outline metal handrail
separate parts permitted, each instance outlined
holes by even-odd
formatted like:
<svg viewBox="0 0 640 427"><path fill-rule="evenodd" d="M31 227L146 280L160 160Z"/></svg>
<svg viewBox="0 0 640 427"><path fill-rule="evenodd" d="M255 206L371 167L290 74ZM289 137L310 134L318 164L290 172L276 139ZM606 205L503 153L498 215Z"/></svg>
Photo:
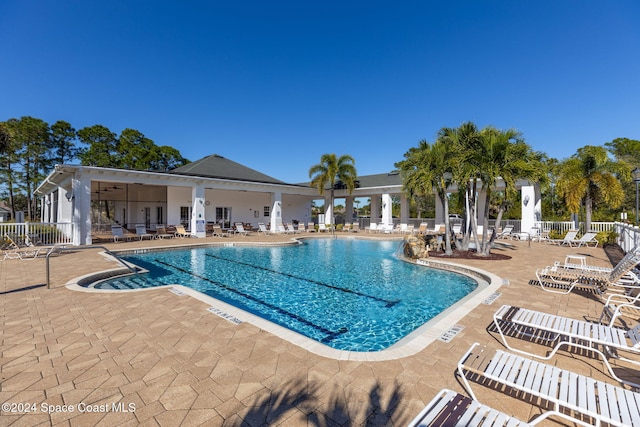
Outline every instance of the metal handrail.
<svg viewBox="0 0 640 427"><path fill-rule="evenodd" d="M76 246L69 248L63 247L59 249L60 252L67 251L72 251L92 249L103 249L106 253L114 258L121 264L134 274L138 274L138 270L127 263L115 254L109 250L105 247L100 245L91 245L89 246ZM50 289L50 263L49 259L52 252L49 252L46 256L46 279L47 289Z"/></svg>

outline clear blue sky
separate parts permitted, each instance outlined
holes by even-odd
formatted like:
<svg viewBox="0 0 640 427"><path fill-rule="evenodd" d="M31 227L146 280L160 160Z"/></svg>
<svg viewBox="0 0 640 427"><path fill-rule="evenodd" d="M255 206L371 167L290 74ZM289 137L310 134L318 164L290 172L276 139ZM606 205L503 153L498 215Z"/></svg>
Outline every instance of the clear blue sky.
<svg viewBox="0 0 640 427"><path fill-rule="evenodd" d="M617 137L640 139L640 1L397 1L237 1L54 1L6 0L0 2L0 121L28 115L48 121L67 120L77 129L99 123L119 134L126 127L138 129L158 145L171 145L192 161L214 152L288 182L307 181L309 168L326 152L353 155L360 175L388 172L422 138L433 141L438 130L471 120L481 127L518 128L532 148L562 160L584 145L600 145Z"/></svg>

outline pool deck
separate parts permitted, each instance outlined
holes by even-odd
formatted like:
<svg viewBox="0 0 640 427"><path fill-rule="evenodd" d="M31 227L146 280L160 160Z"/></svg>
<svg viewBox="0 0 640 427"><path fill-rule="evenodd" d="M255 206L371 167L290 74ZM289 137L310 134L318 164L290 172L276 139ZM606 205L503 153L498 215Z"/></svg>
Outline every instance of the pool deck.
<svg viewBox="0 0 640 427"><path fill-rule="evenodd" d="M15 414L0 412L0 426L17 425L230 426L279 426L406 425L442 387L465 393L454 373L457 362L475 341L498 348L504 348L491 327L493 314L502 304L516 305L579 319L598 319L603 303L593 295L578 293L562 295L545 292L530 283L537 268L563 260L568 253L586 255L589 264L610 266L602 248L570 248L534 242L505 241L510 245L493 250L513 257L506 261L463 260L457 263L489 271L507 282L496 291L501 294L490 304L479 304L455 322L464 328L448 342L436 340L415 354L386 361L338 360L313 353L247 322L237 325L206 310L211 304L163 288L133 292L105 293L77 292L64 286L77 277L119 266L95 249L64 253L51 259L51 288L47 290L44 259L0 261L0 306L2 333L0 340L0 403L31 404L31 413ZM494 389L471 383L479 401L528 421L542 409ZM289 241L291 236L252 236L244 237L158 240L104 245L113 251L172 245L221 242L270 243ZM599 360L563 353L549 363L613 383ZM640 373L614 361L622 377L640 382ZM517 340L522 348L544 353L546 347ZM390 237L361 233L364 237Z"/></svg>

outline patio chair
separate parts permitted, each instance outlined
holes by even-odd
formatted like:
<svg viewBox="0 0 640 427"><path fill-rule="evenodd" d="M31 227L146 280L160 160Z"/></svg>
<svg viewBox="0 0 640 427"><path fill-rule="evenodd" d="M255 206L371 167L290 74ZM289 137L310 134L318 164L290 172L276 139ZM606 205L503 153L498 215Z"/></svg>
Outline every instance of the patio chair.
<svg viewBox="0 0 640 427"><path fill-rule="evenodd" d="M377 227L377 223L373 222L371 222L369 226L366 230L370 233L377 233L378 231Z"/></svg>
<svg viewBox="0 0 640 427"><path fill-rule="evenodd" d="M233 225L235 225L235 229L234 234L239 234L243 236L248 236L249 232L250 231L245 230L243 223L237 222Z"/></svg>
<svg viewBox="0 0 640 427"><path fill-rule="evenodd" d="M286 226L286 233L289 234L296 234L297 232L294 227L292 223L287 223Z"/></svg>
<svg viewBox="0 0 640 427"><path fill-rule="evenodd" d="M257 233L260 234L260 233L265 234L263 235L269 234L269 230L267 229L265 224L263 223L258 223L258 229Z"/></svg>
<svg viewBox="0 0 640 427"><path fill-rule="evenodd" d="M299 221L297 231L298 233L302 233L306 231L304 223L300 222Z"/></svg>
<svg viewBox="0 0 640 427"><path fill-rule="evenodd" d="M136 225L136 234L140 240L147 238L150 240L154 238L155 237L154 235L147 232L146 227L147 226L143 225L139 224L140 225Z"/></svg>
<svg viewBox="0 0 640 427"><path fill-rule="evenodd" d="M459 361L457 371L466 390L473 399L477 400L470 386L467 375L473 376L478 382L501 389L510 389L514 391L513 396L535 396L534 401L544 406L551 405L556 413L571 411L583 419L589 417L596 426L605 423L615 426L627 426L636 427L640 426L640 393L636 392L563 369L500 350L479 349L479 343L474 343Z"/></svg>
<svg viewBox="0 0 640 427"><path fill-rule="evenodd" d="M165 226L156 226L156 233L155 237L159 239L174 238L176 234L172 233L168 233Z"/></svg>
<svg viewBox="0 0 640 427"><path fill-rule="evenodd" d="M354 222L352 225L351 229L348 231L356 233L360 231L360 227L358 222Z"/></svg>
<svg viewBox="0 0 640 427"><path fill-rule="evenodd" d="M578 231L576 230L569 230L565 235L563 239L549 239L548 241L549 243L553 243L559 245L566 245L572 247L576 242L577 244L577 237Z"/></svg>
<svg viewBox="0 0 640 427"><path fill-rule="evenodd" d="M347 232L349 232L351 228L352 224L350 223L345 223L342 229L342 231Z"/></svg>
<svg viewBox="0 0 640 427"><path fill-rule="evenodd" d="M510 224L507 224L503 229L496 237L496 239L512 239L513 237L511 234L513 231L514 226Z"/></svg>
<svg viewBox="0 0 640 427"><path fill-rule="evenodd" d="M184 226L185 225L176 225L175 228L175 234L174 232L175 237L179 237L182 238L187 237L191 237L190 233L187 232Z"/></svg>
<svg viewBox="0 0 640 427"><path fill-rule="evenodd" d="M315 225L313 222L309 222L307 225L307 233L316 232Z"/></svg>
<svg viewBox="0 0 640 427"><path fill-rule="evenodd" d="M499 411L461 394L447 389L442 389L409 424L408 427L425 427L430 426L434 427L449 426L494 426L517 427L534 426L553 415L586 426L590 426L565 414L549 411L542 414L530 422L525 422L517 419L511 415Z"/></svg>
<svg viewBox="0 0 640 427"><path fill-rule="evenodd" d="M636 292L635 294L624 295L617 293L615 293L608 295L600 316L597 322L602 323L606 317L609 321L608 325L613 326L619 318L632 318L634 322L640 321L640 292ZM623 319L621 323L625 323Z"/></svg>
<svg viewBox="0 0 640 427"><path fill-rule="evenodd" d="M423 223L420 224L418 229L417 232L419 234L424 234L427 232L428 228L428 224L423 222Z"/></svg>
<svg viewBox="0 0 640 427"><path fill-rule="evenodd" d="M112 225L111 228L112 235L114 243L116 243L120 241L129 241L133 238L137 238L137 236L125 230L122 226L118 225Z"/></svg>
<svg viewBox="0 0 640 427"><path fill-rule="evenodd" d="M327 232L328 230L328 229L324 223L319 223L318 233L319 232Z"/></svg>
<svg viewBox="0 0 640 427"><path fill-rule="evenodd" d="M587 247L591 245L594 247L597 247L599 243L597 239L596 238L597 233L593 232L587 232L575 242L576 247L587 246Z"/></svg>
<svg viewBox="0 0 640 427"><path fill-rule="evenodd" d="M577 349L587 350L602 357L604 363L613 378L620 382L640 388L640 384L629 382L621 379L616 375L608 361L607 356L635 364L640 366L640 324L630 330L588 322L508 305L503 305L493 316L494 324L502 339L503 344L510 350L545 360L549 360L564 346L570 351ZM556 343L552 350L545 357L512 347L507 341L504 331L505 326L512 327L518 334L539 340ZM635 360L620 356L620 352L633 354L639 358ZM607 355L597 347L602 346Z"/></svg>
<svg viewBox="0 0 640 427"><path fill-rule="evenodd" d="M409 234L413 235L415 232L415 226L413 224L409 224L406 229L406 233Z"/></svg>
<svg viewBox="0 0 640 427"><path fill-rule="evenodd" d="M212 237L228 237L228 234L224 233L220 225L213 225L212 228Z"/></svg>
<svg viewBox="0 0 640 427"><path fill-rule="evenodd" d="M610 272L606 270L591 270L571 268L567 268L557 264L536 270L536 276L542 289L546 291L564 294L570 293L573 289L592 290L602 296L606 290L613 290L619 293L627 293L631 290L639 289L640 279L632 270L640 263L640 244L628 252Z"/></svg>

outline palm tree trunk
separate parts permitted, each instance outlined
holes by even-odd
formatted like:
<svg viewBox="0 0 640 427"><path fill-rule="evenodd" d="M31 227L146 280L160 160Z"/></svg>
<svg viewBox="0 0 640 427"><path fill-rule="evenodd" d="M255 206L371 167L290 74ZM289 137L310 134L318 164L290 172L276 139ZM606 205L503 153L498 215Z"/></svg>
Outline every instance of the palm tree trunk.
<svg viewBox="0 0 640 427"><path fill-rule="evenodd" d="M584 232L589 232L591 229L592 207L593 209L593 200L590 193L588 191L585 197L585 228Z"/></svg>
<svg viewBox="0 0 640 427"><path fill-rule="evenodd" d="M445 254L450 255L452 254L450 230L449 211L448 204L448 200L446 196L446 192L442 191L439 195L441 202L443 206L445 223Z"/></svg>

